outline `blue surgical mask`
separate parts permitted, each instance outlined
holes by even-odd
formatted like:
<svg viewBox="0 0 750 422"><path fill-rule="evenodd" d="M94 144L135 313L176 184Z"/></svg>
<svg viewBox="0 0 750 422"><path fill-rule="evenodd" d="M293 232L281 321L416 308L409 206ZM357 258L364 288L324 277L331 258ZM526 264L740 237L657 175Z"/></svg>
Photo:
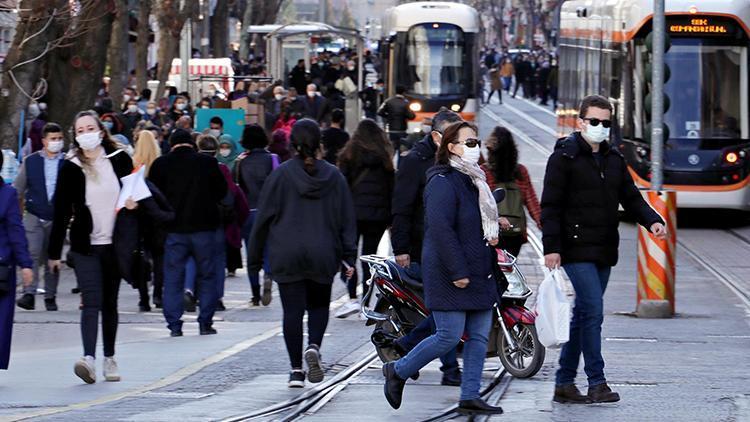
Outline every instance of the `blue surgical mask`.
<svg viewBox="0 0 750 422"><path fill-rule="evenodd" d="M113 122L109 121L103 121L102 123L106 129L110 131L112 130L114 125Z"/></svg>

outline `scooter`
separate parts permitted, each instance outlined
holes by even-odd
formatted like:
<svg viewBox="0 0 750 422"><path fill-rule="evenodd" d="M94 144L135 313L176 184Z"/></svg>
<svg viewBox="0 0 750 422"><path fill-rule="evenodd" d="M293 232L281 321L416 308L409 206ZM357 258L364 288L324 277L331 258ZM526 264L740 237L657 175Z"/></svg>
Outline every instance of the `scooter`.
<svg viewBox="0 0 750 422"><path fill-rule="evenodd" d="M393 258L374 255L360 256L361 261L368 264L372 275L368 283L368 290L362 302L361 312L367 319L366 326L375 326L370 340L374 345L381 360L388 363L401 357L393 346L393 342L408 333L425 318L430 314L424 303L422 282L418 274L398 265ZM532 293L518 267L516 258L502 249L498 249L498 264L509 285L501 297L500 303L495 305L493 315L493 322L488 345L488 356L498 356L505 369L512 375L518 378L528 378L534 376L540 369L544 362L545 350L539 341L535 327L535 314L525 307L525 303ZM366 305L374 294L377 299L373 307L369 309Z"/></svg>

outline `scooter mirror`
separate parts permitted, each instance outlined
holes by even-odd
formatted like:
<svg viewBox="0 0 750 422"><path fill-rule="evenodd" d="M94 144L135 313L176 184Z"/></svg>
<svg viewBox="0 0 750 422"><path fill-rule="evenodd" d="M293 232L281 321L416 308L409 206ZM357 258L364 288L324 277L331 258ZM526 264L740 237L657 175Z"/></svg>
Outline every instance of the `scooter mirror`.
<svg viewBox="0 0 750 422"><path fill-rule="evenodd" d="M496 203L499 203L503 201L506 195L506 190L502 188L498 188L492 192L493 197Z"/></svg>

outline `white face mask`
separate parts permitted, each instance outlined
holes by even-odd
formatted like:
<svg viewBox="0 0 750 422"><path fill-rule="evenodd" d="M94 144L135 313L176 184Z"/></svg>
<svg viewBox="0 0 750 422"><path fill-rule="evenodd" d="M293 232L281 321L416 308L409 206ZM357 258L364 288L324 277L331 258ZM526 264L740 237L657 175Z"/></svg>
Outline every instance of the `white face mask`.
<svg viewBox="0 0 750 422"><path fill-rule="evenodd" d="M131 113L136 113L138 110L138 106L136 105L129 105L128 108L128 112Z"/></svg>
<svg viewBox="0 0 750 422"><path fill-rule="evenodd" d="M155 115L156 113L156 109L154 108L147 108L147 114L150 115Z"/></svg>
<svg viewBox="0 0 750 422"><path fill-rule="evenodd" d="M209 109L210 107L206 105L202 105L201 108L202 109Z"/></svg>
<svg viewBox="0 0 750 422"><path fill-rule="evenodd" d="M427 134L431 132L431 127L426 125L422 125L421 128L422 133L423 133Z"/></svg>
<svg viewBox="0 0 750 422"><path fill-rule="evenodd" d="M604 128L602 124L594 126L589 123L587 123L585 130L581 132L584 139L589 142L595 144L599 144L609 139L610 132L610 128Z"/></svg>
<svg viewBox="0 0 750 422"><path fill-rule="evenodd" d="M175 105L175 107L176 109L181 111L185 109L186 108L186 104L184 103L179 103Z"/></svg>
<svg viewBox="0 0 750 422"><path fill-rule="evenodd" d="M275 94L274 98L278 101L282 100L284 96L281 94Z"/></svg>
<svg viewBox="0 0 750 422"><path fill-rule="evenodd" d="M92 150L99 146L102 142L101 135L100 131L93 132L80 134L76 136L76 140L81 148L84 150Z"/></svg>
<svg viewBox="0 0 750 422"><path fill-rule="evenodd" d="M217 129L210 129L208 132L208 134L212 136L217 138L221 135L221 131Z"/></svg>
<svg viewBox="0 0 750 422"><path fill-rule="evenodd" d="M313 91L308 91L307 93L308 97L312 98L317 94Z"/></svg>
<svg viewBox="0 0 750 422"><path fill-rule="evenodd" d="M231 154L231 150L229 149L221 149L220 148L219 153L222 157L227 157Z"/></svg>
<svg viewBox="0 0 750 422"><path fill-rule="evenodd" d="M480 147L478 145L472 148L470 148L463 144L463 149L464 151L462 157L463 160L470 163L478 163L481 153Z"/></svg>
<svg viewBox="0 0 750 422"><path fill-rule="evenodd" d="M61 139L56 141L48 141L47 150L51 153L55 154L61 151L63 147L64 143Z"/></svg>

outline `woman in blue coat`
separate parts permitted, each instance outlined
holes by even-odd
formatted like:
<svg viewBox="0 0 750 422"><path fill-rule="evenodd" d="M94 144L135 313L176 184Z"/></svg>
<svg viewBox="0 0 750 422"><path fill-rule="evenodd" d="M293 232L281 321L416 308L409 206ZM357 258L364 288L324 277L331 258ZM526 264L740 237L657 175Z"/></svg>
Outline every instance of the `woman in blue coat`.
<svg viewBox="0 0 750 422"><path fill-rule="evenodd" d="M16 266L21 266L23 282L26 287L31 284L33 275L32 268L33 264L29 253L25 232L22 222L17 192L13 187L7 184L0 178L0 369L7 369L9 364L11 340L14 314L16 282ZM0 169L3 164L3 154L0 153Z"/></svg>
<svg viewBox="0 0 750 422"><path fill-rule="evenodd" d="M493 271L493 255L489 245L496 246L498 239L497 207L478 162L480 155L480 144L475 126L467 122L457 122L445 129L437 154L435 167L429 169L424 193L425 213L425 233L422 264L426 304L434 316L437 329L435 334L425 339L401 359L387 364L382 368L386 379L384 391L389 404L396 409L400 406L405 380L414 375L423 367L457 345L465 332L469 335L463 348L464 367L458 411L467 414L487 414L502 413L502 409L489 405L480 398L479 389L492 317L492 309L497 300L497 289Z"/></svg>

